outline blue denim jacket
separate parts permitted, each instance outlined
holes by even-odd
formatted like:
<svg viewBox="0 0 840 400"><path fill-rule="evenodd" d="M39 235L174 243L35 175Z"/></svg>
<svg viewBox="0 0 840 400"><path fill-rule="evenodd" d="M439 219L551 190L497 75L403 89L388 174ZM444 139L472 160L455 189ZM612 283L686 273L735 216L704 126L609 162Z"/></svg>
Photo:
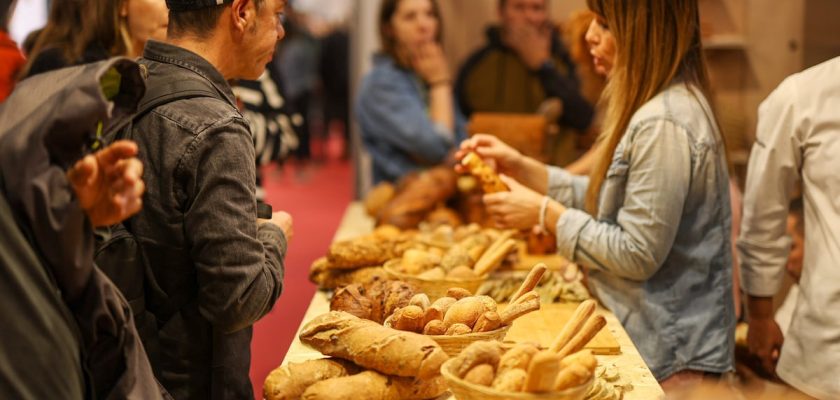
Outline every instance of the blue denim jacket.
<svg viewBox="0 0 840 400"><path fill-rule="evenodd" d="M389 56L377 55L374 59L374 66L361 85L355 108L355 115L360 126L363 142L373 161L373 178L375 183L385 180L394 181L411 171L440 163L454 147L464 139L464 120L456 109L456 128L453 132L442 126L434 123L428 116L428 95L425 85L413 71L399 67Z"/></svg>
<svg viewBox="0 0 840 400"><path fill-rule="evenodd" d="M666 89L637 111L616 150L601 191L597 220L581 210L588 182L587 177L575 177L557 167L549 169L549 195L569 207L557 223L557 245L560 254L589 268L590 289L620 320L658 380L687 369L721 373L733 369L734 329L730 235L731 216L725 151L707 102L701 93L679 82Z"/></svg>

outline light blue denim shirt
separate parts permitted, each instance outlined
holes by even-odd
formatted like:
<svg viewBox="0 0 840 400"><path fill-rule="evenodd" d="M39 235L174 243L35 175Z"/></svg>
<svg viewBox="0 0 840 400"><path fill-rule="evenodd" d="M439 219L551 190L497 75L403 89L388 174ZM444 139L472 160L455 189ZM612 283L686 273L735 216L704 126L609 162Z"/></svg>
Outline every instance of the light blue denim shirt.
<svg viewBox="0 0 840 400"><path fill-rule="evenodd" d="M449 152L465 138L465 123L459 111L455 110L456 126L454 131L432 121L428 113L428 91L421 79L412 71L398 66L391 57L382 54L374 56L374 67L362 82L356 102L355 115L361 129L361 135L365 147L372 157L374 184L383 181L396 181L408 172L441 163Z"/></svg>
<svg viewBox="0 0 840 400"><path fill-rule="evenodd" d="M590 289L620 320L657 379L661 380L686 369L720 373L732 370L735 320L732 293L732 259L730 243L731 216L725 151L707 102L701 93L677 82L663 91L636 112L616 150L601 191L597 220L582 210L589 178L573 176L559 168L549 168L549 195L569 207L557 223L557 245L559 254L589 268Z"/></svg>

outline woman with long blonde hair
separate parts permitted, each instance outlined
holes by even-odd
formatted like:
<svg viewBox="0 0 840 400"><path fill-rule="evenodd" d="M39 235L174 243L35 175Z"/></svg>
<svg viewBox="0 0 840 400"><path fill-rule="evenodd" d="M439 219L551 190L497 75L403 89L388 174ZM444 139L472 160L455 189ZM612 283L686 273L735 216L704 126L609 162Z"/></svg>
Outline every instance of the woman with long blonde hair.
<svg viewBox="0 0 840 400"><path fill-rule="evenodd" d="M512 191L485 195L484 200L489 213L501 227L525 229L537 225L556 235L558 253L588 270L590 291L618 316L650 368L666 390L687 381L693 382L732 370L734 319L730 235L731 218L725 145L710 100L708 77L701 43L697 0L588 0L589 8L598 15L586 35L596 68L609 74L606 94L607 110L598 158L589 177L579 177L524 156L492 136L480 135L463 142L459 157L472 150L495 164Z"/></svg>

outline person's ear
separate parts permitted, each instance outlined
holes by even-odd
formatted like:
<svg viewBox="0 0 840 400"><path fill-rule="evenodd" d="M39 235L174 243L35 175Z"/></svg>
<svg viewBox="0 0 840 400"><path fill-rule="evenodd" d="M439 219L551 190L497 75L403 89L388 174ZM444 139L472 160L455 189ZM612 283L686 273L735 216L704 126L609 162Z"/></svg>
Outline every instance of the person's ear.
<svg viewBox="0 0 840 400"><path fill-rule="evenodd" d="M244 33L248 28L254 24L256 16L256 6L253 0L234 0L231 5L231 15L232 23L236 30Z"/></svg>

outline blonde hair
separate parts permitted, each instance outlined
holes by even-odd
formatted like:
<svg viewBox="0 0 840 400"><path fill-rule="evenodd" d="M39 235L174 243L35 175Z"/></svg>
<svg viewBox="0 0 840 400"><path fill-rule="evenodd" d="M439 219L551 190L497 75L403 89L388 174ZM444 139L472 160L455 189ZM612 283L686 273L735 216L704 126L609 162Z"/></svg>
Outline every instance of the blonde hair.
<svg viewBox="0 0 840 400"><path fill-rule="evenodd" d="M587 0L589 8L606 21L608 28L615 38L617 51L613 69L605 90L606 112L599 156L591 172L585 205L588 212L597 215L600 192L616 148L623 137L635 112L677 79L689 86L699 89L711 105L709 79L701 41L698 4L696 0ZM711 114L710 119L717 125L716 118Z"/></svg>

